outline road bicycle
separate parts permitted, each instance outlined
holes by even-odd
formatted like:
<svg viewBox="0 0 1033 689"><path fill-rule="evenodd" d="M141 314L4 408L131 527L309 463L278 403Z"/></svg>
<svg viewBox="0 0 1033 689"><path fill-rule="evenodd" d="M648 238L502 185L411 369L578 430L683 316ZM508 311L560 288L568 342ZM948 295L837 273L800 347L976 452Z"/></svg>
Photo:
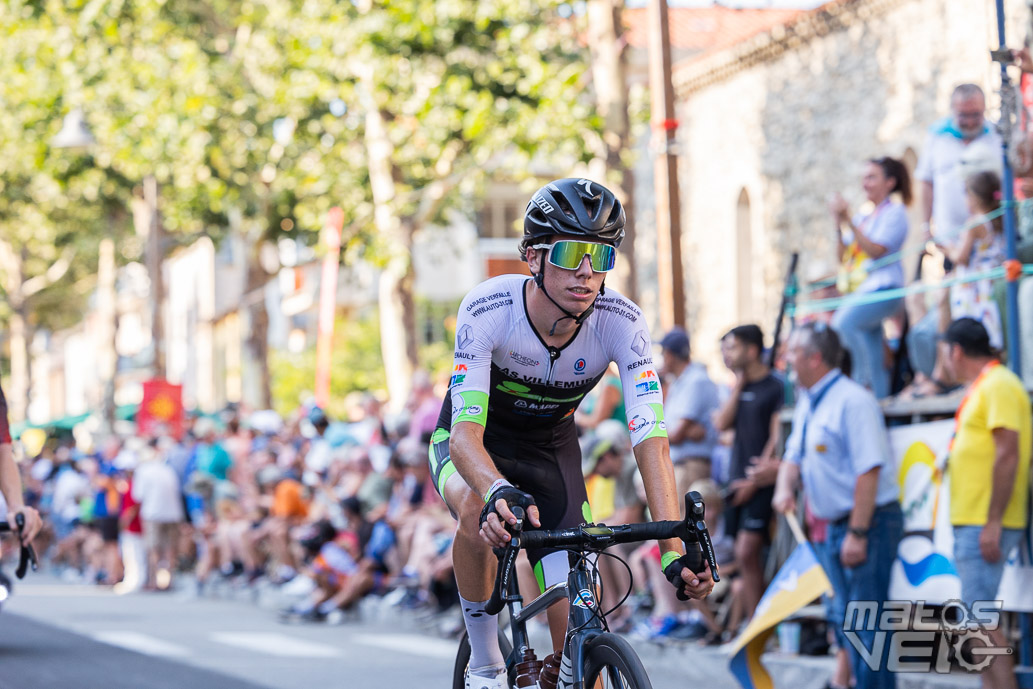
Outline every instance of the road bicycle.
<svg viewBox="0 0 1033 689"><path fill-rule="evenodd" d="M492 596L484 608L490 614L496 614L508 605L508 635L500 628L500 640L511 687L515 687L517 668L529 646L527 626L529 620L543 613L553 604L565 598L569 601L569 612L557 689L572 689L620 687L626 689L649 689L651 685L643 665L630 644L622 637L609 631L606 620L627 599L632 587L612 610L600 612L598 601L600 597L595 560L599 555L620 558L603 551L615 544L678 538L684 542L692 570L699 573L707 563L715 581L720 579L711 539L704 519L705 506L700 493L693 491L685 495L686 519L679 521L664 521L610 526L603 524L584 525L569 529L523 531L523 509L513 508L518 523L511 529L512 536L505 547L494 550L499 560ZM518 551L526 548L560 548L568 551L571 567L566 582L553 585L524 607L512 569ZM454 666L452 689L464 689L470 654L469 640L464 632Z"/></svg>
<svg viewBox="0 0 1033 689"><path fill-rule="evenodd" d="M34 548L30 545L21 544L21 536L25 524L24 515L18 513L15 519L16 523L13 528L7 521L0 521L0 533L13 532L17 534L20 547L19 563L15 572L16 577L20 580L24 577L30 565L33 571L38 571L38 562ZM12 588L12 582L0 569L0 605L9 598Z"/></svg>

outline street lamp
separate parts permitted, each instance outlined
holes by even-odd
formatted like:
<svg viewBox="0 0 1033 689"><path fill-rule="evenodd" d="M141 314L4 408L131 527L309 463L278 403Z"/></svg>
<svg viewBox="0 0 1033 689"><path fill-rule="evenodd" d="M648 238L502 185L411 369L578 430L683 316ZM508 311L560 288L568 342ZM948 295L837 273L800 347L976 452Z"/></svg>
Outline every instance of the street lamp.
<svg viewBox="0 0 1033 689"><path fill-rule="evenodd" d="M84 115L81 109L75 108L65 115L61 130L51 140L51 147L62 149L82 149L89 148L97 143L85 120Z"/></svg>

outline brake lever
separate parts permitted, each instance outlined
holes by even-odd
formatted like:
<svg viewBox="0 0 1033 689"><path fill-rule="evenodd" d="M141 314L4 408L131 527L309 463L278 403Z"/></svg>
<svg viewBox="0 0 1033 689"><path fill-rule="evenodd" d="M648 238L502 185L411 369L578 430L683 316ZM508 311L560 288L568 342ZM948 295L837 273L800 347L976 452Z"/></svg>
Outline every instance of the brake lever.
<svg viewBox="0 0 1033 689"><path fill-rule="evenodd" d="M690 532L695 535L702 550L704 558L708 564L715 583L720 581L720 577L713 545L705 520L705 504L700 493L696 491L691 491L685 495L686 518Z"/></svg>
<svg viewBox="0 0 1033 689"><path fill-rule="evenodd" d="M485 605L485 611L489 614L498 614L504 605L509 589L509 580L513 572L513 567L519 548L519 535L522 530L525 514L523 508L519 506L515 506L510 509L517 520L516 524L505 526L512 536L505 546L493 548L493 552L499 560L495 584L491 596Z"/></svg>
<svg viewBox="0 0 1033 689"><path fill-rule="evenodd" d="M32 571L38 571L38 562L36 554L32 545L27 545L23 543L22 538L25 522L24 514L19 512L15 517L15 521L16 525L20 548L20 554L19 563L15 573L18 579L24 578L29 564L31 561Z"/></svg>

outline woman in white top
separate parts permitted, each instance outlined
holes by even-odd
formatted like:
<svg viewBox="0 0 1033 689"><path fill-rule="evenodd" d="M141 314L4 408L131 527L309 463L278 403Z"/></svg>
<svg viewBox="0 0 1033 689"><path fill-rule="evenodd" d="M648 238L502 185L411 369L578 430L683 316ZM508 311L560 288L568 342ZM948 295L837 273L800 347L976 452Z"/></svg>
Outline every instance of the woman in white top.
<svg viewBox="0 0 1033 689"><path fill-rule="evenodd" d="M1005 243L1002 218L999 214L990 220L986 217L1000 209L1001 185L998 175L992 171L982 171L966 178L966 197L971 215L961 235L959 243L949 250L949 256L956 266L955 277L962 278L1001 266L1005 256ZM950 308L952 320L963 317L970 317L982 322L990 337L991 345L999 350L1004 345L1000 311L993 297L993 283L988 278L975 281L953 285L950 289Z"/></svg>
<svg viewBox="0 0 1033 689"><path fill-rule="evenodd" d="M864 191L873 208L870 213L851 216L846 202L838 194L830 204L837 233L840 261L848 269L840 289L852 295L834 314L831 324L850 353L852 362L852 377L859 383L871 389L877 398L887 397L890 390L889 373L883 362L883 321L897 313L904 306L902 297L873 301L872 293L899 288L904 285L904 276L898 254L908 235L908 223L906 207L912 200L910 175L903 163L893 158L883 157L868 161L863 178ZM892 198L895 193L899 195L899 200Z"/></svg>

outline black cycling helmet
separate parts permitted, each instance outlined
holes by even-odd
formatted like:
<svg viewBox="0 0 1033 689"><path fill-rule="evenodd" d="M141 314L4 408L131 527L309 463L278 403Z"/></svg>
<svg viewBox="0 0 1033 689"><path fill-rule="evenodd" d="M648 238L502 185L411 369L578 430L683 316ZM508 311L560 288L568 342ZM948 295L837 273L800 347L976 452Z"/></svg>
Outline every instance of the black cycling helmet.
<svg viewBox="0 0 1033 689"><path fill-rule="evenodd" d="M524 235L519 248L521 257L526 261L526 249L541 238L559 234L564 235L582 236L588 239L610 243L619 248L624 237L625 215L622 205L612 192L600 184L587 179L565 178L550 182L534 193L525 211L524 222Z"/></svg>

